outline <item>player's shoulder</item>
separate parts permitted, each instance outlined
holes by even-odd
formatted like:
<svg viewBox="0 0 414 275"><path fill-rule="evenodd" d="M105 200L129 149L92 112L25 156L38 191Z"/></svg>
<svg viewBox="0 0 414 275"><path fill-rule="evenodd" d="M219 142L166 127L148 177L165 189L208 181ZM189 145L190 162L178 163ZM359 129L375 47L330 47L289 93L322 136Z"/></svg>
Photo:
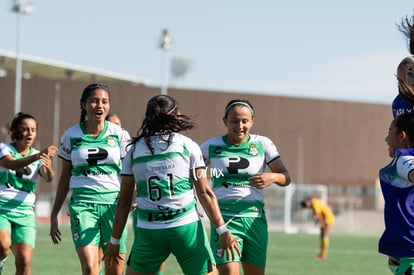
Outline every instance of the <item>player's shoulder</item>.
<svg viewBox="0 0 414 275"><path fill-rule="evenodd" d="M78 123L71 126L65 130L63 135L70 136L76 136L83 135L80 125L80 123Z"/></svg>
<svg viewBox="0 0 414 275"><path fill-rule="evenodd" d="M10 145L10 143L4 142L0 142L0 149L4 149L9 147Z"/></svg>
<svg viewBox="0 0 414 275"><path fill-rule="evenodd" d="M214 145L220 145L224 144L224 140L222 135L218 136L212 137L208 139L201 144L202 148L203 146Z"/></svg>
<svg viewBox="0 0 414 275"><path fill-rule="evenodd" d="M124 129L122 128L118 125L109 121L105 121L107 122L107 130L110 134L111 133L123 134Z"/></svg>
<svg viewBox="0 0 414 275"><path fill-rule="evenodd" d="M36 154L40 152L39 150L33 147L31 147L31 153L32 155Z"/></svg>
<svg viewBox="0 0 414 275"><path fill-rule="evenodd" d="M325 205L325 203L321 198L317 198L315 197L311 199L311 203L314 205L316 205L320 206Z"/></svg>
<svg viewBox="0 0 414 275"><path fill-rule="evenodd" d="M250 134L250 138L249 141L252 142L256 142L269 143L273 143L270 138L267 137L262 135L256 134Z"/></svg>
<svg viewBox="0 0 414 275"><path fill-rule="evenodd" d="M191 138L187 136L180 133L174 133L173 139L175 142L180 141L184 143L185 144L197 145L198 147L198 143L196 142Z"/></svg>
<svg viewBox="0 0 414 275"><path fill-rule="evenodd" d="M9 151L13 149L13 147L10 143L4 142L0 142L0 152L4 152L2 153L6 152L8 153Z"/></svg>

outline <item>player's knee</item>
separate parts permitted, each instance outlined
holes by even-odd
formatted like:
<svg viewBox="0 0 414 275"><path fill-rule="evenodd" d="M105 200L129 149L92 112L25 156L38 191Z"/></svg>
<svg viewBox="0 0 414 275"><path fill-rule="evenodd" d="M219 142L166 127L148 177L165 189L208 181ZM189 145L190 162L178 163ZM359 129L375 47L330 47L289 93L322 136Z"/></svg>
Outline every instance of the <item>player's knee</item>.
<svg viewBox="0 0 414 275"><path fill-rule="evenodd" d="M11 240L6 238L0 240L0 259L2 259L8 256L11 245Z"/></svg>
<svg viewBox="0 0 414 275"><path fill-rule="evenodd" d="M21 273L20 272L16 272L16 274L22 274L26 274L28 270L31 270L32 264L32 258L31 256L23 255L16 255L15 258L16 271L21 271Z"/></svg>

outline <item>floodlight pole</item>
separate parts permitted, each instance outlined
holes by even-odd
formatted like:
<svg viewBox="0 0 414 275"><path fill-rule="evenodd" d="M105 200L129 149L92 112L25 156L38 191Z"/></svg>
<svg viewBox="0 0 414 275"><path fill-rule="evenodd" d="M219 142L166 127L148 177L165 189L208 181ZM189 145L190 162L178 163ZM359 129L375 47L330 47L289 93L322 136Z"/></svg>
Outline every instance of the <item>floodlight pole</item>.
<svg viewBox="0 0 414 275"><path fill-rule="evenodd" d="M172 45L172 36L171 32L167 29L163 29L162 32L159 45L162 51L161 62L161 94L167 94L168 80L168 58L167 54Z"/></svg>
<svg viewBox="0 0 414 275"><path fill-rule="evenodd" d="M21 54L21 18L23 14L27 14L33 12L33 7L30 0L13 0L12 12L16 12L16 62L15 85L15 95L14 114L20 112L21 106L21 90L22 68L22 62L20 54Z"/></svg>

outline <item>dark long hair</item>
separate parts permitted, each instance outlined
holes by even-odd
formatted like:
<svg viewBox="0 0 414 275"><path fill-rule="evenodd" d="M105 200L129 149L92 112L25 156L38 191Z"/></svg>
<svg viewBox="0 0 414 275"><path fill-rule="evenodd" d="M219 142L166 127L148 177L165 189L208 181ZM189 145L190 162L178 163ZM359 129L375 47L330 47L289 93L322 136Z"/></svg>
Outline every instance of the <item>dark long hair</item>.
<svg viewBox="0 0 414 275"><path fill-rule="evenodd" d="M414 55L414 15L410 17L407 16L403 17L400 24L397 24L397 27L400 32L404 34L408 41L408 47L411 54Z"/></svg>
<svg viewBox="0 0 414 275"><path fill-rule="evenodd" d="M86 111L82 106L83 103L86 103L87 100L94 91L98 89L102 89L106 91L108 94L109 95L110 94L109 89L106 85L98 83L95 83L88 85L83 91L80 101L81 114L80 118L80 122L84 122L86 118Z"/></svg>
<svg viewBox="0 0 414 275"><path fill-rule="evenodd" d="M406 38L408 42L408 48L411 55L414 55L414 15L410 16L412 17L406 16L402 18L400 23L396 25L398 30L402 33L403 33ZM399 85L399 94L404 98L412 105L414 106L414 92L413 88L406 84L405 79L400 78L397 74L397 78ZM411 60L405 60L407 61L411 61L412 63L412 58L411 56Z"/></svg>
<svg viewBox="0 0 414 275"><path fill-rule="evenodd" d="M138 139L143 138L151 153L154 154L154 148L150 137L156 135L166 135L165 141L167 141L167 149L171 142L172 133L176 133L192 129L195 125L188 116L180 114L178 103L175 99L167 95L156 95L148 101L145 117L140 128L137 132L137 137L133 138L132 143L135 143Z"/></svg>
<svg viewBox="0 0 414 275"><path fill-rule="evenodd" d="M409 142L413 147L414 143L414 113L405 113L395 118L394 124L398 132L402 132L402 131L406 132L408 137Z"/></svg>
<svg viewBox="0 0 414 275"><path fill-rule="evenodd" d="M21 130L20 128L22 124L23 120L28 119L33 119L36 123L36 127L38 126L38 122L37 121L32 115L21 112L20 112L16 114L13 119L10 128L9 126L9 130L11 133L11 137L12 141L14 141L19 140L22 136Z"/></svg>

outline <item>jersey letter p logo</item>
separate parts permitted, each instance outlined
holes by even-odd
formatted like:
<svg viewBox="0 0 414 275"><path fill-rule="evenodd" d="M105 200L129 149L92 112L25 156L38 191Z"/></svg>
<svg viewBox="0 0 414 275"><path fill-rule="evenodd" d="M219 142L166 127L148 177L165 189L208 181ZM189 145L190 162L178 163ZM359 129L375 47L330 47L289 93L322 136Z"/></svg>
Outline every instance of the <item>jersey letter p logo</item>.
<svg viewBox="0 0 414 275"><path fill-rule="evenodd" d="M92 149L88 149L88 158L86 159L89 165L97 165L98 161L107 158L108 154L109 153L105 150L100 148L90 148Z"/></svg>
<svg viewBox="0 0 414 275"><path fill-rule="evenodd" d="M231 157L233 158L229 158L229 165L227 168L229 173L232 174L237 174L239 169L244 169L248 167L249 165L249 160L241 157L234 158L236 157Z"/></svg>

